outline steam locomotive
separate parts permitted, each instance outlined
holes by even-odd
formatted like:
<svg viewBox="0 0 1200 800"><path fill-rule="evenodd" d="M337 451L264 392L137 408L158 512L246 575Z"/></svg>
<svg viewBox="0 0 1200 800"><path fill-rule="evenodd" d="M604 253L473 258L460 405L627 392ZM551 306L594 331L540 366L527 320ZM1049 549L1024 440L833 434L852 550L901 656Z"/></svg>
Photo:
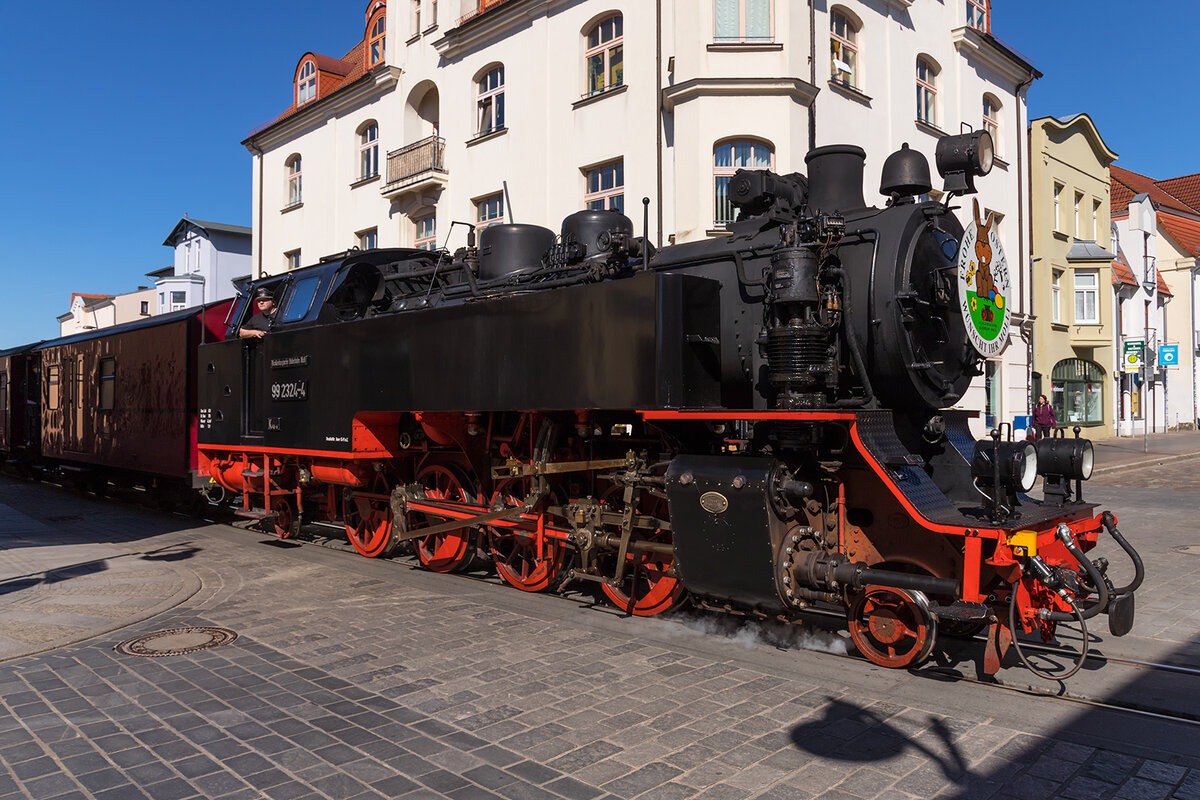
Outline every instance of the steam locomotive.
<svg viewBox="0 0 1200 800"><path fill-rule="evenodd" d="M588 586L629 615L659 615L685 602L733 614L791 621L813 608L844 608L852 641L866 658L884 667L915 667L931 654L938 636L988 632L982 665L993 674L1021 631L1052 639L1058 622L1106 616L1113 636L1129 632L1143 565L1110 513L1081 498L1093 461L1092 443L1078 436L1016 442L1005 425L978 442L968 428L972 412L954 409L985 359L1001 353L1009 336L1009 266L990 216L961 225L951 205L991 168L992 144L986 131L942 138L936 158L945 193L934 201L928 160L905 145L883 163L880 208L863 201L864 150L845 144L818 148L806 155L807 175L739 170L728 189L739 216L722 237L657 249L619 212L581 211L566 217L559 232L524 224L492 225L455 252L406 249L352 251L242 287L222 335L212 336L212 308L182 320L194 382L186 387L194 427L179 444L188 484L241 498L241 512L287 538L305 521L340 525L359 554L378 558L408 547L428 570L453 573L491 564L502 580L526 592ZM1133 562L1133 580L1116 587L1106 561L1086 554L1108 534ZM239 338L263 288L279 302L267 337ZM1044 499L1028 494L1041 475Z"/></svg>

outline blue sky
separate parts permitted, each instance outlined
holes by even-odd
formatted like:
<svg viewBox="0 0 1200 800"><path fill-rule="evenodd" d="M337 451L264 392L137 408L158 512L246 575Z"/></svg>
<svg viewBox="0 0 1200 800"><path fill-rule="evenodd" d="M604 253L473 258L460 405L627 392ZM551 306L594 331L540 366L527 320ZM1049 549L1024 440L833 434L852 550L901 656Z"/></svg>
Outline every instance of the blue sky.
<svg viewBox="0 0 1200 800"><path fill-rule="evenodd" d="M196 4L130 0L115 4L62 0L56 3L5 3L0 44L7 68L0 99L0 349L58 335L56 316L67 311L71 292L120 293L147 283L144 273L171 264L172 252L160 244L182 216L249 226L251 161L240 140L289 105L294 64L306 49L340 56L362 36L364 1L336 3L296 0L283 3L217 0ZM1058 0L993 0L994 33L1032 61L1045 75L1029 91L1030 118L1089 112L1122 166L1157 178L1200 172L1200 150L1192 145L1200 114L1193 57L1200 12L1193 3L1144 0L1136 6L1114 0L1087 3Z"/></svg>

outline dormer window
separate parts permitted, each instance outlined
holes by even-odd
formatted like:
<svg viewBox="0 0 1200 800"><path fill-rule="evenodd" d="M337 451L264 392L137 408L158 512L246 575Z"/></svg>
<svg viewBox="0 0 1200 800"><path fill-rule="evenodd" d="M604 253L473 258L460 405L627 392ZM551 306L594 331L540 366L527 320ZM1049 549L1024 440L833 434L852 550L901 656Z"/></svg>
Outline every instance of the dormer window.
<svg viewBox="0 0 1200 800"><path fill-rule="evenodd" d="M386 17L382 9L369 31L369 65L374 66L383 62L385 57L385 45Z"/></svg>
<svg viewBox="0 0 1200 800"><path fill-rule="evenodd" d="M301 68L297 81L297 105L303 104L315 98L316 96L316 69L315 64L311 61L306 61Z"/></svg>

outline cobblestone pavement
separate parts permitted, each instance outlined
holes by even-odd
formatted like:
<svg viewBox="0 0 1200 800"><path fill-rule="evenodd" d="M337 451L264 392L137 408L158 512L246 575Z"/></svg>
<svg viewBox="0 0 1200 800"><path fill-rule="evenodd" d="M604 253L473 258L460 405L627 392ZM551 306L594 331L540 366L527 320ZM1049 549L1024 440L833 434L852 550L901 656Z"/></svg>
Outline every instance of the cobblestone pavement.
<svg viewBox="0 0 1200 800"><path fill-rule="evenodd" d="M1200 798L1200 758L1191 744L1194 728L962 684L950 685L760 638L753 625L727 637L704 632L696 622L628 619L581 602L525 594L478 581L436 575L316 547L298 547L220 525L183 529L178 519L117 506L138 552L186 552L170 566L193 575L201 587L171 609L121 630L0 665L0 800L255 798L569 798L1012 798ZM114 645L137 634L199 624L225 626L240 634L231 645L186 655L147 659L113 652ZM88 502L51 488L0 481L0 503L49 527L44 541L58 543L53 517ZM35 543L14 548L0 528L0 554L39 550Z"/></svg>

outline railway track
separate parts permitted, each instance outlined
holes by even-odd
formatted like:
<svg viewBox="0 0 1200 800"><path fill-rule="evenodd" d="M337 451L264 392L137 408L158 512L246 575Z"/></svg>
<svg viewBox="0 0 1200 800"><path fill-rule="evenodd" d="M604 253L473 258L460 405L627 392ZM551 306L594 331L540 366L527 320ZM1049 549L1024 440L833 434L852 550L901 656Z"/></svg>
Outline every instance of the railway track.
<svg viewBox="0 0 1200 800"><path fill-rule="evenodd" d="M1194 703L1170 707L1165 702L1157 704L1137 698L1133 689L1108 697L1091 696L1072 687L1087 683L1082 680L1065 683L1036 685L1022 680L1030 674L1021 666L1008 667L995 677L981 677L968 673L976 667L970 658L958 659L959 654L978 644L981 637L955 639L944 636L939 641L941 660L909 671L914 676L935 680L973 684L988 690L1043 697L1049 700L1074 706L1120 712L1200 728L1200 708L1191 712ZM813 650L862 663L870 663L855 651L848 639L841 639L845 647L830 646L830 637L839 639L838 632L845 629L845 613L830 609L810 609L802 616L810 631L817 625L829 634L814 647L802 637L781 635L775 628L800 626L746 617L730 623L728 615L715 611L694 608L686 612L685 624L694 619L697 628L711 633L714 629L734 634L756 624L761 629L756 638L765 646ZM1085 665L1133 670L1133 678L1116 682L1121 686L1127 686L1148 675L1159 676L1178 687L1168 696L1185 696L1192 689L1191 682L1200 675L1200 667L1163 663L1098 652L1093 648L1086 656ZM304 543L356 554L352 546L338 533L340 526L328 524L307 525L295 539ZM1022 641L1022 645L1028 656L1070 663L1079 657L1078 651L1064 646ZM503 586L504 582L495 574L475 571L451 577ZM406 554L399 554L384 560L412 568L419 567L416 557ZM587 593L573 591L562 595L549 595L578 603ZM235 526L248 530L253 523L241 521ZM229 519L210 519L211 522L229 523ZM679 614L671 614L664 619L681 619Z"/></svg>

